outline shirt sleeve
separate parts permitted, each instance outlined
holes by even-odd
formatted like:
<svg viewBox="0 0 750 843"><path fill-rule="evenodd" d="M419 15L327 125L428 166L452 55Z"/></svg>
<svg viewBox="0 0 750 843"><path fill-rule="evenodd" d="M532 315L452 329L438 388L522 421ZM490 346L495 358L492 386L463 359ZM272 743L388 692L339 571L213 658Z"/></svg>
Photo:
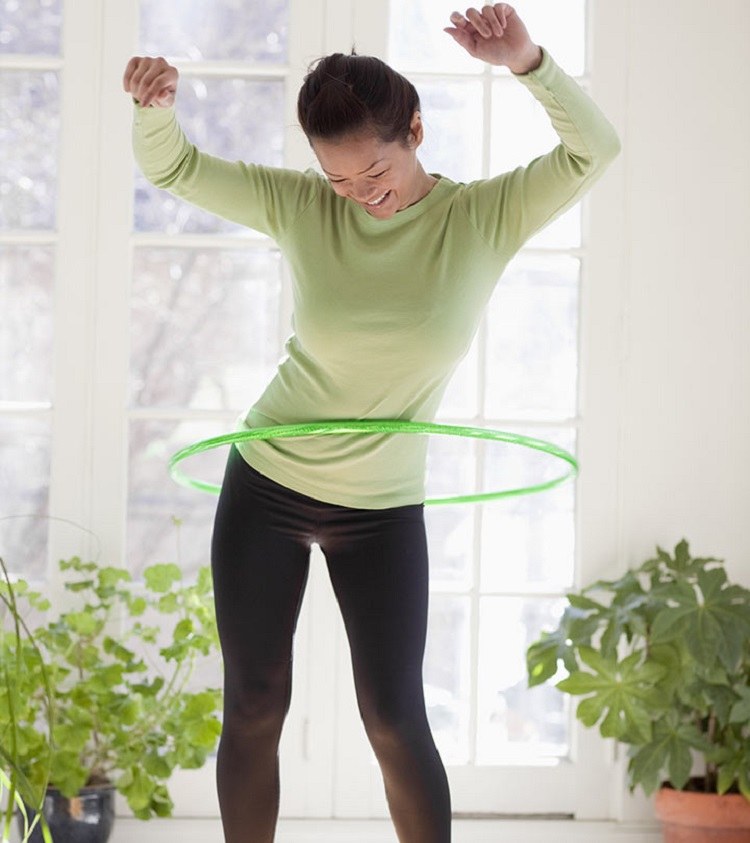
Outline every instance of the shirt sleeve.
<svg viewBox="0 0 750 843"><path fill-rule="evenodd" d="M544 107L561 142L548 153L533 160L527 165L491 178L467 184L464 193L465 209L472 223L486 242L499 253L509 258L534 234L580 200L620 152L621 146L616 130L585 91L557 65L547 50L542 47L543 59L536 69L525 74L513 74Z"/></svg>
<svg viewBox="0 0 750 843"><path fill-rule="evenodd" d="M152 184L210 212L278 239L319 193L321 179L314 170L300 171L226 160L200 151L188 139L177 121L174 108L143 108L134 102L133 147L136 162L145 176Z"/></svg>

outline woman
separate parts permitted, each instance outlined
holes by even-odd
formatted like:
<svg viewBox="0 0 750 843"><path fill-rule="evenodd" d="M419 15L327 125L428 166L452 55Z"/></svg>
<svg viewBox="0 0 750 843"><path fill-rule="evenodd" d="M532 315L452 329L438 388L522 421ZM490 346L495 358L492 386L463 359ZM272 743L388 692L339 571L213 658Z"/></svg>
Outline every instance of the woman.
<svg viewBox="0 0 750 843"><path fill-rule="evenodd" d="M592 101L531 38L512 6L502 3L452 14L447 33L473 57L509 68L546 109L563 143L527 166L467 185L425 172L416 155L424 134L417 92L409 82L375 57L336 54L323 58L306 77L298 96L298 118L325 175L223 161L199 152L185 139L173 115L178 72L162 59L133 57L124 74L124 88L135 98L134 147L138 163L151 182L220 215L271 235L279 244L294 273L294 330L275 378L241 422L248 428L325 419L382 418L432 420L453 369L470 345L484 307L506 264L529 237L580 199L620 150L617 133ZM451 810L447 778L427 722L422 681L428 594L428 566L423 514L425 449L423 437L340 436L244 443L230 453L214 526L212 557L217 614L225 668L225 713L216 774L226 842L272 842L278 814L278 744L289 703L293 636L308 571L311 543L321 545L349 638L359 709L383 776L390 811L400 842L443 843L450 840Z"/></svg>

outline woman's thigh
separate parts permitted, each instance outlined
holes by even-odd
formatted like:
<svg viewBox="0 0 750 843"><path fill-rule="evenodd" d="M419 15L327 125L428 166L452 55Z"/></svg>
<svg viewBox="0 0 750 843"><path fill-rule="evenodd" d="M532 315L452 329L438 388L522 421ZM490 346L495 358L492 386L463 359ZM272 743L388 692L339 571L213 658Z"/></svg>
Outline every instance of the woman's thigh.
<svg viewBox="0 0 750 843"><path fill-rule="evenodd" d="M211 558L218 629L222 647L228 689L249 687L286 671L290 667L293 637L308 575L310 546L305 535L303 511L286 512L282 494L269 493L263 484L270 484L250 468L236 450L231 450L216 512L211 551Z"/></svg>
<svg viewBox="0 0 750 843"><path fill-rule="evenodd" d="M429 583L429 567L422 506L411 506L376 512L370 517L363 515L360 523L348 522L343 528L336 530L321 545L326 558L332 583L342 614L350 645L354 675L360 707L365 720L377 721L383 718L396 721L424 719L422 669L426 637Z"/></svg>

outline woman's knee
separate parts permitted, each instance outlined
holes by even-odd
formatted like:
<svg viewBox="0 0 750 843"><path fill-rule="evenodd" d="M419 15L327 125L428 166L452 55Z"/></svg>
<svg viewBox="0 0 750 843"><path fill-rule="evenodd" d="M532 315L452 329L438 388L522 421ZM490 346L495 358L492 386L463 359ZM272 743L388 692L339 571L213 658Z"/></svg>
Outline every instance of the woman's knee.
<svg viewBox="0 0 750 843"><path fill-rule="evenodd" d="M258 678L232 681L230 677L225 680L224 697L224 728L246 736L276 735L280 733L289 708L290 696L290 682L289 671L285 670L272 678Z"/></svg>
<svg viewBox="0 0 750 843"><path fill-rule="evenodd" d="M421 693L410 699L405 696L399 698L385 697L376 701L370 700L360 705L360 712L366 733L376 755L380 749L386 750L399 746L418 743L426 738L430 739L430 730Z"/></svg>

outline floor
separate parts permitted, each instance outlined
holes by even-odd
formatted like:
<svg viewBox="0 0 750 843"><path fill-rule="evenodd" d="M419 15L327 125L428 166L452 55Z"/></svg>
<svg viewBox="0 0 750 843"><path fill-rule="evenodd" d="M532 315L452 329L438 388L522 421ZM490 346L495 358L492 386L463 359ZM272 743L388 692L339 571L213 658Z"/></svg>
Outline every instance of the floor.
<svg viewBox="0 0 750 843"><path fill-rule="evenodd" d="M455 820L453 826L453 843L574 843L662 843L657 827L645 825L620 825L610 822ZM389 821L303 820L286 820L279 823L276 843L398 843ZM171 843L175 841L182 843L221 843L222 837L219 821L206 819L152 820L146 823L126 818L118 818L110 843Z"/></svg>

